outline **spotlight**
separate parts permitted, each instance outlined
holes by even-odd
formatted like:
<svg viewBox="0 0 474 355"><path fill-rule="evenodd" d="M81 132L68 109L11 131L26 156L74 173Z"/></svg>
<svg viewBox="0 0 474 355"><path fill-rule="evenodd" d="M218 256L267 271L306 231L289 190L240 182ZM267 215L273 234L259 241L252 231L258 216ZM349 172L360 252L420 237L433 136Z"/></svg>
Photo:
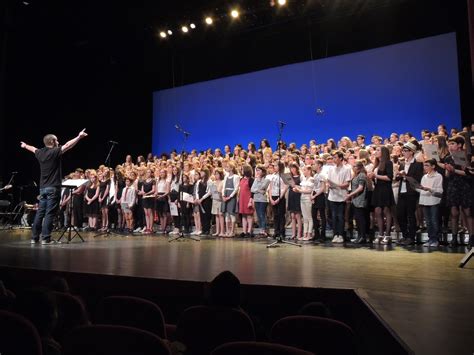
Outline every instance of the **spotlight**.
<svg viewBox="0 0 474 355"><path fill-rule="evenodd" d="M191 29L195 29L196 27L197 26L193 23L191 23L190 26Z"/></svg>
<svg viewBox="0 0 474 355"><path fill-rule="evenodd" d="M173 35L173 32L170 30L168 30L167 33L169 36Z"/></svg>
<svg viewBox="0 0 474 355"><path fill-rule="evenodd" d="M160 37L162 38L166 38L167 36L166 32L162 31L160 33Z"/></svg>
<svg viewBox="0 0 474 355"><path fill-rule="evenodd" d="M239 15L239 11L238 11L234 9L234 10L231 11L231 15L234 19L239 17L240 13Z"/></svg>
<svg viewBox="0 0 474 355"><path fill-rule="evenodd" d="M183 26L181 29L183 33L188 33L189 30L187 26Z"/></svg>
<svg viewBox="0 0 474 355"><path fill-rule="evenodd" d="M283 6L287 4L287 1L285 0L278 0L278 4L281 6Z"/></svg>
<svg viewBox="0 0 474 355"><path fill-rule="evenodd" d="M205 21L207 25L212 25L213 23L213 19L211 17L207 17L206 16Z"/></svg>

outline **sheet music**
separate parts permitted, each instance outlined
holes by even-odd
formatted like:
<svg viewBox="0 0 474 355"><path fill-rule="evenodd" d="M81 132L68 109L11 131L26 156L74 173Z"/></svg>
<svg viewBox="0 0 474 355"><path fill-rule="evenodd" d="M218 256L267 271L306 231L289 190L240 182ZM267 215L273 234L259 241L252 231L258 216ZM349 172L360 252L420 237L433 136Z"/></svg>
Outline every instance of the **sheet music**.
<svg viewBox="0 0 474 355"><path fill-rule="evenodd" d="M460 151L456 152L451 152L451 155L455 163L455 164L460 166L464 169L468 164L467 165L467 160L466 153L463 151Z"/></svg>
<svg viewBox="0 0 474 355"><path fill-rule="evenodd" d="M62 182L62 186L69 187L77 187L81 186L89 181L88 179L69 179Z"/></svg>
<svg viewBox="0 0 474 355"><path fill-rule="evenodd" d="M423 147L423 149L428 159L434 159L437 161L439 161L438 146L437 144L425 144Z"/></svg>

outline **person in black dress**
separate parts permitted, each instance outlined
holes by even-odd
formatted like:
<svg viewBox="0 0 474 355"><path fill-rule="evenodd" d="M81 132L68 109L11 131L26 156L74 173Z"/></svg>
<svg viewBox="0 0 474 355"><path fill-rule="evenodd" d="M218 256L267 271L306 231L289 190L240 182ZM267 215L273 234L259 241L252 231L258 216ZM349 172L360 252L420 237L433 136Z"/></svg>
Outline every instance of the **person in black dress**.
<svg viewBox="0 0 474 355"><path fill-rule="evenodd" d="M110 174L108 169L99 173L99 194L98 201L100 209L102 223L102 227L99 231L106 231L108 228L109 198L110 180Z"/></svg>
<svg viewBox="0 0 474 355"><path fill-rule="evenodd" d="M144 234L153 234L154 203L155 203L154 197L155 197L156 185L152 170L148 168L145 173L145 176L142 182L141 190L140 190L139 194L142 198L142 204L144 212L146 228Z"/></svg>
<svg viewBox="0 0 474 355"><path fill-rule="evenodd" d="M32 235L31 244L39 243L40 235L42 244L51 244L51 234L53 226L53 219L59 205L61 181L61 160L62 154L73 147L83 138L87 136L84 129L73 139L69 141L64 145L60 147L57 137L52 134L48 134L43 138L44 148L39 149L24 142L20 142L20 147L34 153L39 163L41 172L40 183L39 206L32 229Z"/></svg>
<svg viewBox="0 0 474 355"><path fill-rule="evenodd" d="M388 148L384 146L378 146L375 153L376 161L374 172L369 174L369 177L373 179L375 183L371 201L372 205L375 209L375 215L379 232L378 237L373 240L375 244L391 244L391 226L392 222L391 207L395 204L392 187L393 173L393 164L390 158L390 154ZM384 216L386 220L386 224L384 229Z"/></svg>
<svg viewBox="0 0 474 355"><path fill-rule="evenodd" d="M471 206L473 205L472 184L472 177L470 173L466 175L466 168L456 164L452 155L460 152L464 152L463 147L465 143L464 137L458 135L448 139L448 144L451 155L445 159L445 164L447 180L447 205L450 209L451 215L451 219L452 237L451 246L456 247L459 245L464 245L464 235L458 235L458 231L459 217L461 209L465 214L470 237L474 234L473 225L473 219L471 213Z"/></svg>
<svg viewBox="0 0 474 355"><path fill-rule="evenodd" d="M294 192L292 188L288 190L288 205L287 209L290 213L291 217L292 235L290 239L295 239L302 240L302 230L301 207L301 193ZM290 166L290 172L295 186L299 186L301 182L299 165L293 162Z"/></svg>
<svg viewBox="0 0 474 355"><path fill-rule="evenodd" d="M88 219L88 230L96 230L97 226L97 222L100 208L98 200L99 194L99 188L100 188L98 180L96 170L90 170L89 175L90 182L86 190L84 198L85 202L84 207L84 213Z"/></svg>

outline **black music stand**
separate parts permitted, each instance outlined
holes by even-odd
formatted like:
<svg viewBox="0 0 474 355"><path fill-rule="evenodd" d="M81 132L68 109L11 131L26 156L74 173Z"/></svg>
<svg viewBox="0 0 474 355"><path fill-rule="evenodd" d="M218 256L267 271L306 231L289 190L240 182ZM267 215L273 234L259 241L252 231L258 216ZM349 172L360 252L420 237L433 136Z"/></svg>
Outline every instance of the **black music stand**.
<svg viewBox="0 0 474 355"><path fill-rule="evenodd" d="M471 248L463 258L460 262L459 267L462 268L465 266L474 255L474 248Z"/></svg>
<svg viewBox="0 0 474 355"><path fill-rule="evenodd" d="M65 188L70 189L70 200L67 209L67 225L63 229L60 236L57 240L58 244L65 235L66 235L68 245L75 237L79 237L82 242L85 242L79 232L78 228L72 225L73 203L74 199L73 194L73 188L78 188L87 182L88 180L79 179L75 180L72 179L64 181L62 187Z"/></svg>

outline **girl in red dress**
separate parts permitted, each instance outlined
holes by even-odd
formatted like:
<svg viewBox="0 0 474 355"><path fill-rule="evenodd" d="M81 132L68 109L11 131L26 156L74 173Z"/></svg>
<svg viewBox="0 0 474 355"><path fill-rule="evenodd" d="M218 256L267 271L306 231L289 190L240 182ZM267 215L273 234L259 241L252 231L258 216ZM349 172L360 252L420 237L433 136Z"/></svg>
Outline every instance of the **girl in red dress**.
<svg viewBox="0 0 474 355"><path fill-rule="evenodd" d="M240 181L239 188L239 212L242 216L242 225L243 231L240 236L243 237L251 237L253 230L253 215L255 210L253 203L253 193L251 193L251 187L254 180L252 176L253 171L250 165L244 165L242 168L242 173L243 177Z"/></svg>

